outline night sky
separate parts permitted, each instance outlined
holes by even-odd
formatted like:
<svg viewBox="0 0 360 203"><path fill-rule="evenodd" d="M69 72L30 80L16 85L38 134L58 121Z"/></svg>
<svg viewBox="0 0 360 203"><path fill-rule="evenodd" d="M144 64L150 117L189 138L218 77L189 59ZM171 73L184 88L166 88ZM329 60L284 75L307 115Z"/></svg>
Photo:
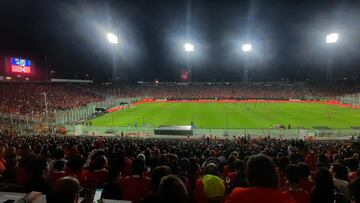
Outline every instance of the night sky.
<svg viewBox="0 0 360 203"><path fill-rule="evenodd" d="M360 77L360 0L254 0L250 1L216 0L107 0L38 0L34 1L24 0L0 0L0 56L20 56L30 58L42 64L47 55L49 71L55 71L55 77L66 78L85 78L87 73L91 79L104 80L111 78L112 52L116 55L119 73L126 73L130 81L146 80L179 81L181 70L185 69L190 60L193 68L195 81L241 81L243 69L245 65L250 69L249 75L250 81L303 81L307 79L319 80L325 78L325 71L329 55L333 56L334 76L338 78ZM333 31L340 34L338 43L329 45L325 43L325 36ZM107 42L106 32L113 32L119 36L119 44L114 46ZM195 51L188 57L183 46L187 42L194 43ZM252 43L253 51L247 55L241 52L242 43Z"/></svg>

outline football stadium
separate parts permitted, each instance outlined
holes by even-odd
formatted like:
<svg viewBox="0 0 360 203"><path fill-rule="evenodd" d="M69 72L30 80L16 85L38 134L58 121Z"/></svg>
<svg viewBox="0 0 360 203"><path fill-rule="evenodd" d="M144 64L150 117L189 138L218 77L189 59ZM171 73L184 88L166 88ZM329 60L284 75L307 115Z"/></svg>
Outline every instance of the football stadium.
<svg viewBox="0 0 360 203"><path fill-rule="evenodd" d="M51 203L233 203L360 203L360 37L360 1L350 0L304 0L300 2L283 0L208 1L194 0L120 0L87 1L79 0L41 0L35 1L18 0L14 1L0 1L0 146L0 202Z"/></svg>

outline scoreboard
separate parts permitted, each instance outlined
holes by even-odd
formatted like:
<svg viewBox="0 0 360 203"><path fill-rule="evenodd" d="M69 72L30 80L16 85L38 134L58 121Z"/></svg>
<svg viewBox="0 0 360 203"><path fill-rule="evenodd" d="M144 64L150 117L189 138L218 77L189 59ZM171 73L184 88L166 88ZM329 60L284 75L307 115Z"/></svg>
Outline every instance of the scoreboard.
<svg viewBox="0 0 360 203"><path fill-rule="evenodd" d="M35 57L29 58L30 57L12 56L0 56L0 81L5 80L15 80L19 81L28 80L46 80L46 74L43 67L41 65L39 58L33 58Z"/></svg>
<svg viewBox="0 0 360 203"><path fill-rule="evenodd" d="M26 59L11 57L11 72L14 73L27 74L31 74L31 64L30 60Z"/></svg>

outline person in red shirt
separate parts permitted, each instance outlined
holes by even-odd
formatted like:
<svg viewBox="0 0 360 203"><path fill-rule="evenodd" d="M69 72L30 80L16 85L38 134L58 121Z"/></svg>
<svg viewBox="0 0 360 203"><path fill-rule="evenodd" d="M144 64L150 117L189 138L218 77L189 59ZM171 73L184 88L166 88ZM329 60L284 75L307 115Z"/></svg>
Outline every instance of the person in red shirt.
<svg viewBox="0 0 360 203"><path fill-rule="evenodd" d="M152 171L151 181L152 185L152 191L140 202L143 203L149 203L158 202L160 199L160 183L162 178L166 176L171 174L171 170L170 167L163 165L162 165L154 168Z"/></svg>
<svg viewBox="0 0 360 203"><path fill-rule="evenodd" d="M6 160L4 158L5 151L5 147L4 146L0 146L0 172L1 172L5 171L6 167L5 169L6 164Z"/></svg>
<svg viewBox="0 0 360 203"><path fill-rule="evenodd" d="M314 186L314 182L311 179L310 174L310 170L308 164L304 163L305 162L301 162L297 164L298 170L299 168L300 181L299 186L303 189L309 193L311 193L312 190Z"/></svg>
<svg viewBox="0 0 360 203"><path fill-rule="evenodd" d="M310 153L309 151L305 158L305 162L308 164L311 169L315 169L316 163L315 164L316 160L315 162L315 156L314 152L310 151Z"/></svg>
<svg viewBox="0 0 360 203"><path fill-rule="evenodd" d="M77 145L72 143L70 143L66 153L69 158L73 157L79 154L78 150L77 149Z"/></svg>
<svg viewBox="0 0 360 203"><path fill-rule="evenodd" d="M194 199L196 203L206 203L208 202L208 198L205 193L204 188L203 177L199 177L196 181L196 182L193 194L194 195ZM204 176L207 175L218 175L217 171L217 167L216 164L211 162L212 163L208 163L204 169Z"/></svg>
<svg viewBox="0 0 360 203"><path fill-rule="evenodd" d="M159 189L159 203L187 203L188 197L188 193L184 185L180 179L177 176L173 175L167 175L161 179Z"/></svg>
<svg viewBox="0 0 360 203"><path fill-rule="evenodd" d="M353 157L346 160L347 164L346 164L349 168L350 172L349 170L348 178L350 182L354 180L358 177L357 171L359 168L358 159L359 161L358 155L354 155Z"/></svg>
<svg viewBox="0 0 360 203"><path fill-rule="evenodd" d="M61 160L56 161L53 165L53 169L54 169L51 173L50 179L52 183L54 183L59 179L65 176L66 176L65 167L65 161Z"/></svg>
<svg viewBox="0 0 360 203"><path fill-rule="evenodd" d="M234 189L226 201L226 203L285 203L296 203L296 201L290 196L281 192L279 189L279 179L275 165L273 161L267 156L262 154L261 154L251 156L247 163L246 170L246 175L250 188L243 188L239 187Z"/></svg>
<svg viewBox="0 0 360 203"><path fill-rule="evenodd" d="M320 167L317 171L314 178L315 182L314 187L312 190L311 195L311 202L315 203L319 202L324 203L330 203L337 202L339 201L334 201L337 199L336 192L334 184L332 175L328 169L323 167ZM345 197L340 201L341 202L346 202Z"/></svg>
<svg viewBox="0 0 360 203"><path fill-rule="evenodd" d="M350 194L352 198L352 202L356 203L360 203L360 178L356 178L354 181L349 184L349 188Z"/></svg>
<svg viewBox="0 0 360 203"><path fill-rule="evenodd" d="M226 178L227 189L230 193L235 187L246 187L247 185L247 183L245 179L245 165L243 161L241 160L236 160L234 163L235 172L230 172Z"/></svg>
<svg viewBox="0 0 360 203"><path fill-rule="evenodd" d="M223 171L223 177L227 177L230 172L234 172L234 164L236 160L236 157L234 155L230 155L228 158L228 164L224 166Z"/></svg>
<svg viewBox="0 0 360 203"><path fill-rule="evenodd" d="M124 200L128 200L134 202L132 203L136 203L138 202L146 196L151 190L151 179L143 176L145 169L145 163L143 159L139 158L137 158L133 163L133 174L132 176L128 176L123 179L121 185L122 185L123 197Z"/></svg>
<svg viewBox="0 0 360 203"><path fill-rule="evenodd" d="M63 177L58 180L54 183L53 192L51 196L51 202L56 203L75 203L79 202L79 194L80 188L81 190L80 184L76 178L70 177ZM82 201L85 202L87 201Z"/></svg>
<svg viewBox="0 0 360 203"><path fill-rule="evenodd" d="M102 187L104 183L108 181L109 175L107 168L108 164L107 158L104 156L100 156L96 158L94 167L94 171L90 172L88 180L89 184L89 185L93 185L97 187Z"/></svg>
<svg viewBox="0 0 360 203"><path fill-rule="evenodd" d="M285 175L286 173L286 178L288 182L289 186L288 190L283 192L285 194L287 194L292 197L298 202L296 203L310 203L310 194L302 188L299 186L300 182L300 175L299 168L295 165L290 165L286 168Z"/></svg>
<svg viewBox="0 0 360 203"><path fill-rule="evenodd" d="M202 178L204 186L204 191L208 199L207 203L222 203L224 202L225 190L225 186L224 182L220 177L212 175L207 175Z"/></svg>
<svg viewBox="0 0 360 203"><path fill-rule="evenodd" d="M124 165L122 170L122 174L125 176L130 176L132 172L132 168L133 160L129 158L125 157L124 161Z"/></svg>
<svg viewBox="0 0 360 203"><path fill-rule="evenodd" d="M71 159L70 160L67 165L68 165L68 168L67 175L75 178L79 181L81 186L86 186L87 181L89 174L89 172L83 168L85 161L86 160L79 155L77 155Z"/></svg>

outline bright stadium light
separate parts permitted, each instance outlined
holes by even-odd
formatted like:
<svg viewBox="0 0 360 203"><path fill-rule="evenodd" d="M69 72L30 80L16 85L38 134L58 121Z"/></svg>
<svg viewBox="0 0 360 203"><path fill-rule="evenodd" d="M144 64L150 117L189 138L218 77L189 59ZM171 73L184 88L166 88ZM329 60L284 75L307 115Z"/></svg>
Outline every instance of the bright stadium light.
<svg viewBox="0 0 360 203"><path fill-rule="evenodd" d="M332 51L334 51L330 49L329 51L328 58L328 62L326 72L326 79L329 81L331 81L333 77L333 60ZM326 36L326 43L328 44L332 44L337 43L339 35L338 33L331 33Z"/></svg>
<svg viewBox="0 0 360 203"><path fill-rule="evenodd" d="M118 44L118 37L112 33L107 33L107 38L109 42L109 43L114 44Z"/></svg>
<svg viewBox="0 0 360 203"><path fill-rule="evenodd" d="M190 43L186 43L184 46L185 51L188 52L193 52L194 50L194 45Z"/></svg>
<svg viewBox="0 0 360 203"><path fill-rule="evenodd" d="M326 38L326 43L336 43L338 40L338 33L331 33L327 35Z"/></svg>
<svg viewBox="0 0 360 203"><path fill-rule="evenodd" d="M248 44L243 44L242 47L242 51L245 52L250 52L252 49L252 45L247 43Z"/></svg>

